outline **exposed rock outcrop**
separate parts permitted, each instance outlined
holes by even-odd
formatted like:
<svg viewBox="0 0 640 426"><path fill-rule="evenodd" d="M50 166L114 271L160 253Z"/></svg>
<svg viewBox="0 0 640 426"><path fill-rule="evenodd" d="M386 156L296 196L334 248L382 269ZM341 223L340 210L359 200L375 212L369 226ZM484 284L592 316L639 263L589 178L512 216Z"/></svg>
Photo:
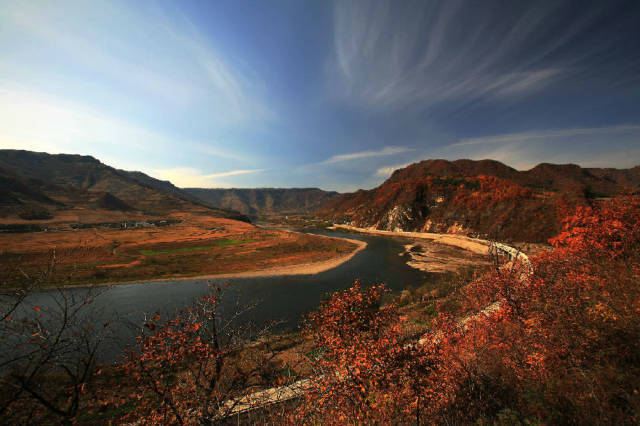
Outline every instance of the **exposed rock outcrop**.
<svg viewBox="0 0 640 426"><path fill-rule="evenodd" d="M395 171L390 178L377 188L345 194L325 204L320 211L322 215L340 223L391 231L408 231L470 234L494 239L539 242L556 235L560 229L559 220L571 206L593 204L600 197L611 197L624 190L637 191L640 186L640 167L626 170L584 168L571 164L563 165L541 164L528 171L519 171L494 160L459 160L451 162L444 160L426 160Z"/></svg>

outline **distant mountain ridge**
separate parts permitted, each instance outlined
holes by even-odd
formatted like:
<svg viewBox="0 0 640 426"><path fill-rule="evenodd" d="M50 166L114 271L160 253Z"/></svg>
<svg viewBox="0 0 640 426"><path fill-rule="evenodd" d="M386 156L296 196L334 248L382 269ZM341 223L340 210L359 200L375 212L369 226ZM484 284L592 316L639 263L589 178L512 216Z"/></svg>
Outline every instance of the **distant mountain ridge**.
<svg viewBox="0 0 640 426"><path fill-rule="evenodd" d="M299 214L305 214L314 213L321 206L339 196L338 192L326 191L316 188L241 188L221 189L191 188L183 188L185 192L200 199L209 205L215 207L234 210L247 215L256 216Z"/></svg>
<svg viewBox="0 0 640 426"><path fill-rule="evenodd" d="M479 234L486 237L524 241L545 241L559 232L561 210L576 205L586 205L601 197L611 197L624 190L638 191L640 187L640 165L630 169L585 168L572 164L561 165L542 163L529 170L519 171L495 160L461 160L451 161L436 159L422 161L397 170L379 187L343 195L323 205L319 212L335 221L352 223L356 226L390 230Z"/></svg>
<svg viewBox="0 0 640 426"><path fill-rule="evenodd" d="M630 187L640 187L640 166L628 169L600 168L583 168L574 164L561 164L541 163L529 170L519 171L500 162L493 160L472 160L464 159L452 161L436 159L434 160L425 160L395 171L385 183L394 181L427 176L449 176L465 177L483 175L491 176L511 180L521 185L542 188L555 191L567 190L572 191L581 186L591 186L593 190L599 190L609 195L625 186Z"/></svg>
<svg viewBox="0 0 640 426"><path fill-rule="evenodd" d="M236 212L212 208L167 182L158 180L139 172L132 172L116 169L102 163L94 157L70 154L52 154L18 150L0 150L0 188L2 192L0 199L0 215L6 217L21 213L27 210L92 209L100 209L110 211L134 211L150 215L164 215L178 211L198 211L215 216L247 221L246 217Z"/></svg>

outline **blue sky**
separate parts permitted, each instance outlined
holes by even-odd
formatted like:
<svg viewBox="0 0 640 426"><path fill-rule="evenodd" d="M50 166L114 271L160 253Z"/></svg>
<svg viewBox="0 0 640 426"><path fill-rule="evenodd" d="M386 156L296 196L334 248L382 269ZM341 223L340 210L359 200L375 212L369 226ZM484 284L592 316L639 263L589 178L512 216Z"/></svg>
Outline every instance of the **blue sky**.
<svg viewBox="0 0 640 426"><path fill-rule="evenodd" d="M315 187L343 191L375 187L396 168L426 158L492 158L524 170L540 162L575 163L587 166L628 167L640 164L640 1L393 1L124 1L0 1L0 147L93 155L111 166L148 173L181 186L222 187Z"/></svg>

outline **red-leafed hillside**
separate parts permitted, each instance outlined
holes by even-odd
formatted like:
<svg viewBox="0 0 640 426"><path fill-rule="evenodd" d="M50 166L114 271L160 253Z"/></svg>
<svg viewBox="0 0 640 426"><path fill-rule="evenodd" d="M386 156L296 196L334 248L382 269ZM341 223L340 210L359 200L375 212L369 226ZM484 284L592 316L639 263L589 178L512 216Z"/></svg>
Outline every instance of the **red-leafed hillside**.
<svg viewBox="0 0 640 426"><path fill-rule="evenodd" d="M623 191L637 191L640 186L640 167L626 170L582 168L574 164L558 165L543 163L527 171L519 171L494 160L459 160L451 162L444 160L426 160L395 171L390 178L377 188L342 195L322 206L321 213L335 221L351 223L356 226L390 230L468 233L493 238L526 241L545 241L560 231L560 220L568 206L587 205L600 198L611 197Z"/></svg>

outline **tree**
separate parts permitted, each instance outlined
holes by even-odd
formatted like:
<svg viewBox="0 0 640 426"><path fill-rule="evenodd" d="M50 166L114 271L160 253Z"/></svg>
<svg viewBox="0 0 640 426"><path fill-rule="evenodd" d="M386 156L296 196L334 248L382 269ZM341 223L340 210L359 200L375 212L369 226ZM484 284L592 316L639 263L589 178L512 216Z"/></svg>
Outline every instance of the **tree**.
<svg viewBox="0 0 640 426"><path fill-rule="evenodd" d="M61 290L50 292L47 306L34 305L28 302L31 291L47 283L54 271L57 261L53 250L48 264L41 274L30 276L23 273L22 286L2 295L4 309L0 318L0 414L6 421L13 419L18 422L38 422L52 415L61 421L68 422L76 418L83 400L89 395L94 377L99 368L98 357L102 344L110 332L109 324L98 324L93 318L93 300L101 291L87 291L79 293L69 293Z"/></svg>
<svg viewBox="0 0 640 426"><path fill-rule="evenodd" d="M467 307L475 309L497 298L503 302L500 310L487 317L480 317L472 322L464 340L451 349L460 356L465 355L469 360L464 366L491 383L492 394L483 401L494 400L494 410L483 415L494 416L505 410L520 418L551 422L606 423L625 422L638 417L638 378L640 374L640 326L640 293L638 267L640 256L640 203L637 197L621 197L594 208L579 208L565 219L565 230L553 241L555 249L533 259L534 272L524 284L513 277L486 276L472 284L467 291ZM481 401L470 397L467 403L478 406Z"/></svg>
<svg viewBox="0 0 640 426"><path fill-rule="evenodd" d="M298 414L321 422L442 423L507 423L638 424L640 414L640 197L622 196L598 206L578 209L566 218L563 232L553 240L554 249L531 258L532 268L525 271L517 268L495 269L473 281L463 292L464 318L453 319L441 312L432 324L432 330L418 343L403 343L398 332L402 322L393 304L380 307L381 287L364 288L358 283L352 288L334 295L309 317L305 331L315 341L319 355L315 390L308 395Z"/></svg>
<svg viewBox="0 0 640 426"><path fill-rule="evenodd" d="M120 367L122 373L134 379L129 401L114 399L111 391L104 396L104 401L118 405L132 402L135 407L128 416L132 420L153 424L178 424L209 423L223 419L233 413L242 395L260 388L264 383L264 377L269 375L271 366L269 362L275 355L251 349L247 344L247 335L259 337L267 333L271 325L267 325L256 333L253 327L239 328L231 318L223 319L217 312L221 289L217 286L194 306L180 312L174 318L162 323L158 314L145 324L148 332L138 338L138 349L130 352L128 361ZM240 315L248 308L243 308L234 312L233 317Z"/></svg>

